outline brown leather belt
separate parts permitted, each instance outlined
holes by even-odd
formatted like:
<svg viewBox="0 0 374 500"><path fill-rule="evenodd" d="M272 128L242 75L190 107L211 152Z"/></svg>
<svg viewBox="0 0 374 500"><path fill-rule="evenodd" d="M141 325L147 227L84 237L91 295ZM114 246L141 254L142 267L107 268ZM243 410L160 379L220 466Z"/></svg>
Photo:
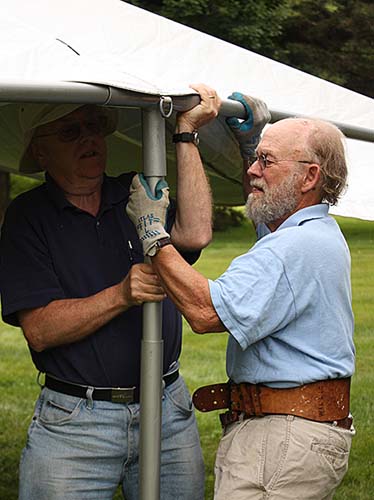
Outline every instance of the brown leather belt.
<svg viewBox="0 0 374 500"><path fill-rule="evenodd" d="M340 422L335 425L347 428L351 427L349 422L343 423L348 419L349 411L350 389L350 378L320 381L293 388L279 389L271 388L264 385L245 383L235 384L231 382L206 386L197 389L193 395L193 402L196 408L203 412L228 408L230 411L220 417L224 425L237 420L254 416L262 416L270 414L279 414L292 415L319 422Z"/></svg>

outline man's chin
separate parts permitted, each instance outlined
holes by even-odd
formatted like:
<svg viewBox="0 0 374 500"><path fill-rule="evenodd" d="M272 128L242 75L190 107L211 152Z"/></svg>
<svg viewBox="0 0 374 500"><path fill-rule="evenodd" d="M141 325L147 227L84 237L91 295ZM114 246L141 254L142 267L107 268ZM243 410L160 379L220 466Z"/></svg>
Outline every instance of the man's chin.
<svg viewBox="0 0 374 500"><path fill-rule="evenodd" d="M94 165L87 165L79 170L79 176L83 178L90 179L94 180L103 176L105 170L105 166L96 164L92 164Z"/></svg>

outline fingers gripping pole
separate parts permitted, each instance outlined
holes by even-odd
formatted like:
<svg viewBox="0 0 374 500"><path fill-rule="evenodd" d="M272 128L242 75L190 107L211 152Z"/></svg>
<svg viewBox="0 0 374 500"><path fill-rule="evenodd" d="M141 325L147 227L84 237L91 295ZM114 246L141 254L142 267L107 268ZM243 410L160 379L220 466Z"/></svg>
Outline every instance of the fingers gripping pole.
<svg viewBox="0 0 374 500"><path fill-rule="evenodd" d="M161 439L161 407L163 363L162 318L162 307L160 303L144 303L143 308L143 333L141 355L140 417L140 442L139 451L140 455L139 468L139 500L160 500L160 461ZM153 192L158 181L166 175L165 128L165 123L159 109L155 108L142 110L143 158L144 174Z"/></svg>

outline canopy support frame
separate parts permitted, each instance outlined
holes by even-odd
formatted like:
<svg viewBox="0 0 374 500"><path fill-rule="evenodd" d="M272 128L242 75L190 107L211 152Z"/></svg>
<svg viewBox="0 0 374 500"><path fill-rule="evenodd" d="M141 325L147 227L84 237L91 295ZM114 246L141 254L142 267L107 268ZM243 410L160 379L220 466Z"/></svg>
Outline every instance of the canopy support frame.
<svg viewBox="0 0 374 500"><path fill-rule="evenodd" d="M140 419L139 474L139 500L160 500L161 441L163 374L162 308L162 303L144 303L143 308L143 333L141 351ZM154 193L157 182L166 176L165 120L159 107L142 109L143 172L152 191ZM149 257L145 260L150 262Z"/></svg>

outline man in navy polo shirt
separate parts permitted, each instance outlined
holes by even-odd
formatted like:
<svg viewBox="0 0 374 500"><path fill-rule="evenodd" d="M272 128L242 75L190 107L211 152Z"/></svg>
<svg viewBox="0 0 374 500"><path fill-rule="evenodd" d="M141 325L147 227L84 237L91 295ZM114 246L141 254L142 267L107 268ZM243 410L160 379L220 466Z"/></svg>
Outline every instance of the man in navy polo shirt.
<svg viewBox="0 0 374 500"><path fill-rule="evenodd" d="M247 216L260 228L258 241L247 253L234 259L227 270L215 280L208 280L181 259L172 244L164 245L153 255L148 250L156 243L143 240L144 253L151 255L153 265L169 295L197 333L228 332L226 365L229 382L200 388L194 394L194 405L203 411L228 409L220 416L224 431L217 453L215 468L215 500L243 500L260 498L330 500L348 468L348 459L354 430L349 409L350 378L354 371L353 319L351 295L349 248L335 220L328 215L328 205L336 203L345 186L347 171L342 135L336 127L322 120L302 119L282 120L268 128L256 148L256 116L262 113L258 102L248 96L236 95L247 108L248 119L244 122L230 121L246 162ZM142 222L149 207L163 222L168 204L167 188L163 187L157 200L151 202L139 176L133 178L127 210L141 239L145 232ZM153 239L168 237L160 222L161 235Z"/></svg>
<svg viewBox="0 0 374 500"><path fill-rule="evenodd" d="M0 279L3 317L6 322L22 328L36 368L46 374L45 385L37 402L20 466L20 500L110 499L121 482L127 500L138 498L139 382L142 321L141 304L150 301L163 303L164 375L165 386L162 413L161 499L197 500L204 497L204 468L195 419L189 394L178 371L178 359L181 347L181 317L173 303L168 299L151 265L143 263L143 252L135 229L125 211L133 172L114 178L105 175L106 157L105 136L115 130L116 116L113 110L93 106L21 105L20 122L24 133L25 147L20 166L22 172L46 171L46 183L14 199L8 209L2 230ZM200 251L211 240L211 198L208 184L194 140L196 130L217 115L221 103L215 91L203 85L196 85L202 101L194 110L178 115L176 133L184 133L183 140L176 145L178 167L177 198L169 211L166 226L174 244L189 263L196 261Z"/></svg>

